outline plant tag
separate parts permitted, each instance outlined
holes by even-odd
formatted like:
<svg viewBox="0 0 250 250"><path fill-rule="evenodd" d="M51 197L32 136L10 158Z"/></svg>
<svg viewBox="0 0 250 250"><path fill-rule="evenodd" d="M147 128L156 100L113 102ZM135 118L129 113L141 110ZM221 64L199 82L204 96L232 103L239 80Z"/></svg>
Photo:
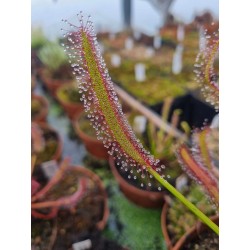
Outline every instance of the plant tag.
<svg viewBox="0 0 250 250"><path fill-rule="evenodd" d="M184 187L186 187L188 183L188 181L187 176L183 175L180 175L176 180L176 188L177 190L182 191Z"/></svg>
<svg viewBox="0 0 250 250"><path fill-rule="evenodd" d="M179 74L181 72L182 68L182 60L183 46L179 44L176 48L175 52L173 56L172 67L172 72L175 74Z"/></svg>
<svg viewBox="0 0 250 250"><path fill-rule="evenodd" d="M117 54L112 54L111 58L111 62L112 66L117 67L119 67L121 63L121 57Z"/></svg>
<svg viewBox="0 0 250 250"><path fill-rule="evenodd" d="M86 240L72 244L72 246L73 250L86 250L91 248L92 246L91 240L89 239Z"/></svg>
<svg viewBox="0 0 250 250"><path fill-rule="evenodd" d="M42 163L41 167L43 171L43 172L48 179L50 179L54 176L58 169L59 168L57 162L54 160L50 161L49 161Z"/></svg>
<svg viewBox="0 0 250 250"><path fill-rule="evenodd" d="M159 35L155 35L157 36L154 36L153 45L155 49L159 49L161 46L161 37Z"/></svg>
<svg viewBox="0 0 250 250"><path fill-rule="evenodd" d="M127 38L125 41L125 49L127 50L131 50L133 48L134 44L133 40L131 39L133 38Z"/></svg>
<svg viewBox="0 0 250 250"><path fill-rule="evenodd" d="M137 63L135 66L135 78L137 82L140 82L145 81L146 77L145 72L145 65L141 63Z"/></svg>
<svg viewBox="0 0 250 250"><path fill-rule="evenodd" d="M185 34L184 26L183 25L179 25L177 29L177 38L178 42L182 42L184 40Z"/></svg>
<svg viewBox="0 0 250 250"><path fill-rule="evenodd" d="M134 118L133 127L134 131L142 134L146 129L146 124L147 120L145 116L137 116Z"/></svg>

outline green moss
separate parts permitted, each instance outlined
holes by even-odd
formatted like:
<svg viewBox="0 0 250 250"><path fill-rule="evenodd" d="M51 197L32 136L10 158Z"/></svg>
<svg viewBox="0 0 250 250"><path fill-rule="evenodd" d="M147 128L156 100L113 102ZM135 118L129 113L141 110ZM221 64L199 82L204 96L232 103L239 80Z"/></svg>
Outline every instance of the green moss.
<svg viewBox="0 0 250 250"><path fill-rule="evenodd" d="M64 87L60 88L58 94L60 99L66 102L80 103L82 102L80 100L81 96L77 88L77 87L70 85L66 86L62 86Z"/></svg>
<svg viewBox="0 0 250 250"><path fill-rule="evenodd" d="M184 93L184 89L181 85L180 83L176 84L167 78L159 77L154 77L148 76L146 81L142 82L136 82L134 79L132 80L128 78L122 77L121 81L121 85L127 89L132 95L136 96L138 100L146 104L151 105L152 105L164 100L164 98L171 96L172 97L178 96L183 94Z"/></svg>
<svg viewBox="0 0 250 250"><path fill-rule="evenodd" d="M161 250L166 249L164 240L161 229L160 218L161 214L161 210L149 209L139 207L129 202L120 192L116 186L113 186L112 189L113 194L110 198L110 206L116 217L115 221L112 217L109 220L109 227L103 233L108 237L117 240L120 244L127 247L132 250Z"/></svg>

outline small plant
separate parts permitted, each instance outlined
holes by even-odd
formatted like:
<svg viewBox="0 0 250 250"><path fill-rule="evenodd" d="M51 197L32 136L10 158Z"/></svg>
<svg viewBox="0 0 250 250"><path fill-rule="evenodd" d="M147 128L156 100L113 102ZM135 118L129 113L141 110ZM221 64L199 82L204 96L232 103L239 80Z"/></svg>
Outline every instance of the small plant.
<svg viewBox="0 0 250 250"><path fill-rule="evenodd" d="M59 89L57 95L58 93L58 98L59 98L65 102L69 102L78 103L80 102L80 95L77 86L68 84L66 84Z"/></svg>
<svg viewBox="0 0 250 250"><path fill-rule="evenodd" d="M38 123L32 122L31 136L32 148L32 155L36 155L36 164L38 165L44 162L51 160L57 160L59 157L61 153L62 149L61 144L61 140L59 136L56 131L55 131L47 125L43 123Z"/></svg>
<svg viewBox="0 0 250 250"><path fill-rule="evenodd" d="M168 208L167 225L168 231L171 236L171 240L173 244L182 236L193 226L195 225L197 221L196 216L192 213L181 203L176 200L171 200L169 210ZM188 189L188 193L183 190L181 191L185 193L186 198L192 202L199 209L208 216L214 215L215 211L214 207L208 201L206 196L204 196L204 190L198 185L193 183Z"/></svg>
<svg viewBox="0 0 250 250"><path fill-rule="evenodd" d="M41 49L47 42L48 44L48 41L46 37L43 32L42 28L40 27L34 27L36 28L32 28L31 33L31 48L37 50Z"/></svg>
<svg viewBox="0 0 250 250"><path fill-rule="evenodd" d="M147 133L149 140L149 146L148 148L151 153L160 160L167 165L166 169L164 170L164 174L168 177L168 181L175 186L176 178L182 174L182 170L179 164L175 154L175 149L177 142L182 143L184 138L175 138L171 133L167 133L161 129L159 129L150 121L148 125ZM163 105L162 112L162 120L166 121L171 103L172 99L170 98L166 98ZM180 110L175 110L172 117L171 122L171 126L176 129L179 119ZM182 124L185 129L185 132L188 138L189 132L188 125L183 122Z"/></svg>
<svg viewBox="0 0 250 250"><path fill-rule="evenodd" d="M128 172L128 177L136 179L135 173L139 173L141 177L145 176L149 176L149 181L146 185L151 186L150 178L155 178L159 183L158 190L162 190L162 185L182 202L206 224L218 234L219 230L218 226L214 223L195 206L189 201L167 181L161 175L162 169L165 169L165 166L160 164L159 160L155 159L149 152L145 150L140 142L136 138L124 115L113 85L99 48L93 28L92 22L88 19L84 24L82 13L78 14L80 28L70 23L66 20L62 20L74 30L66 33L65 36L67 37L69 44L64 45L70 59L79 86L79 90L82 95L82 100L89 119L96 132L97 138L103 142L104 146L108 149L108 153L113 156L122 169Z"/></svg>
<svg viewBox="0 0 250 250"><path fill-rule="evenodd" d="M38 56L41 61L49 71L53 78L62 78L62 77L70 79L71 77L71 71L69 70L69 66L67 57L63 49L58 43L54 42L50 42L45 45L39 50Z"/></svg>
<svg viewBox="0 0 250 250"><path fill-rule="evenodd" d="M209 127L205 127L203 130L194 132L193 135L193 145L190 150L187 145L183 144L178 147L177 152L177 156L181 165L183 169L189 176L200 184L205 188L211 199L214 204L218 207L219 205L219 199L218 172L218 168L214 165L209 149L208 150L207 138L211 136L211 130Z"/></svg>
<svg viewBox="0 0 250 250"><path fill-rule="evenodd" d="M41 219L50 219L56 217L59 209L64 208L70 209L74 207L85 195L86 183L86 178L79 176L74 176L71 172L71 175L67 175L68 168L69 164L69 159L65 159L59 166L58 170L48 183L42 188L40 183L33 178L31 182L32 188L31 209L31 213L33 217ZM66 187L66 190L62 189ZM34 166L31 168L34 169ZM77 185L75 186L75 182Z"/></svg>
<svg viewBox="0 0 250 250"><path fill-rule="evenodd" d="M40 122L38 121L45 122L46 120L46 119L48 112L48 102L46 98L45 97L33 94L32 93L31 104L31 117L32 121L35 121Z"/></svg>

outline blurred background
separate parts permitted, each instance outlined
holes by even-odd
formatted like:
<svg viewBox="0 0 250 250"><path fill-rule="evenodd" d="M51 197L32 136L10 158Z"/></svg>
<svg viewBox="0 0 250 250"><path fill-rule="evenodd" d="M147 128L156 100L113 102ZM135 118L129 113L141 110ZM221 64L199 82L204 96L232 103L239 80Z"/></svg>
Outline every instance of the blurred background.
<svg viewBox="0 0 250 250"><path fill-rule="evenodd" d="M69 18L73 16L81 10L85 13L91 15L97 32L102 31L109 31L113 32L121 30L129 23L133 29L142 31L148 34L157 34L159 28L163 26L164 23L170 14L179 22L189 23L193 21L196 16L209 12L217 20L219 15L218 0L213 0L209 1L205 0L192 0L188 1L184 0L160 1L140 0L110 0L106 1L100 0L85 0L81 1L75 0L70 1L64 0L32 0L31 3L32 11L31 15L32 19L32 26L41 26L44 30L45 34L52 38L60 35L60 20L63 18ZM127 18L125 18L125 11L127 14ZM126 9L125 5L129 6Z"/></svg>

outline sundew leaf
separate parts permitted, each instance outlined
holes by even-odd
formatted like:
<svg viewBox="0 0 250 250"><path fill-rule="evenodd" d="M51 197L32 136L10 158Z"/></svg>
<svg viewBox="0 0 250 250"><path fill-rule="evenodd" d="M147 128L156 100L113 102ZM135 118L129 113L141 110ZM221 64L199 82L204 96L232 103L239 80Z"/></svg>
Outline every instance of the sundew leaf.
<svg viewBox="0 0 250 250"><path fill-rule="evenodd" d="M200 85L206 101L213 105L217 109L219 109L219 80L218 69L215 69L215 63L218 58L219 52L219 35L217 31L212 34L208 34L205 30L204 38L205 37L207 41L207 45L198 53L194 67L195 67L194 71L196 75L196 80Z"/></svg>
<svg viewBox="0 0 250 250"><path fill-rule="evenodd" d="M217 179L213 176L212 172L207 169L202 163L197 161L193 156L191 152L188 147L184 144L181 144L177 151L177 156L181 165L186 173L199 184L200 184L205 188L211 199L215 204L218 208L219 202L219 190L218 183Z"/></svg>
<svg viewBox="0 0 250 250"><path fill-rule="evenodd" d="M83 103L84 109L92 125L96 132L97 139L102 141L104 145L108 150L108 153L114 157L121 170L123 170L128 173L128 178L137 178L139 172L142 176L149 175L147 169L149 167L153 168L156 172L160 173L165 167L146 150L145 150L140 142L136 137L123 112L110 77L98 45L90 17L84 23L81 12L78 16L80 25L76 26L70 23L66 20L62 20L70 27L71 31L67 31L64 35L67 41L63 45L70 59L74 74L76 78ZM147 185L151 186L150 181ZM142 187L145 184L141 183Z"/></svg>
<svg viewBox="0 0 250 250"><path fill-rule="evenodd" d="M195 150L194 151L197 161L198 161L202 162L204 166L206 166L211 172L215 167L211 154L211 153L208 148L207 141L208 137L211 136L211 128L207 126L202 129L203 130L198 130L194 132L192 136L194 144L193 146Z"/></svg>

